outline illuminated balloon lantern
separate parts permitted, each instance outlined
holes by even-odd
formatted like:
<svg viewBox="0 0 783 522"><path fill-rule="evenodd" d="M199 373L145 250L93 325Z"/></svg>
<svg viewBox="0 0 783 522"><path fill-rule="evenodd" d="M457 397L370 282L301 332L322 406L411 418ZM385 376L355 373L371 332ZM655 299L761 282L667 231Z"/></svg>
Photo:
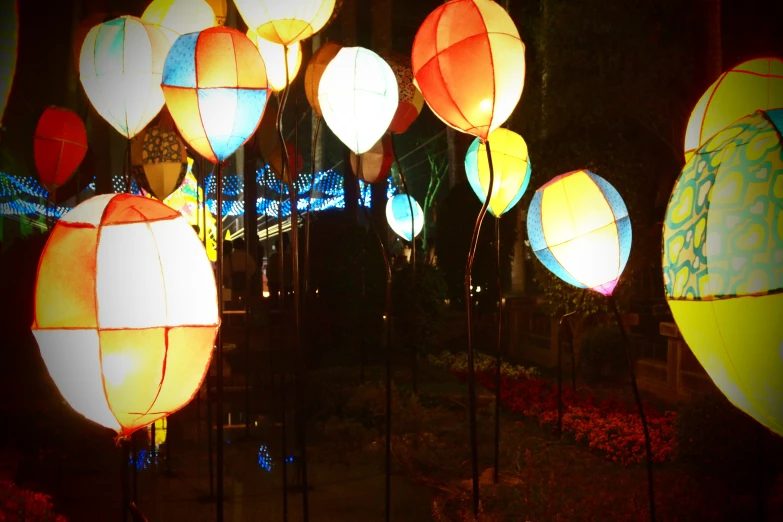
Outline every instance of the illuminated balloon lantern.
<svg viewBox="0 0 783 522"><path fill-rule="evenodd" d="M391 53L383 56L392 69L398 82L399 98L398 108L390 125L388 131L397 134L405 132L416 119L422 110L424 102L424 98L414 84L412 71L410 67L410 60L407 56L397 53Z"/></svg>
<svg viewBox="0 0 783 522"><path fill-rule="evenodd" d="M175 131L169 131L156 126L146 129L141 146L141 164L143 168L142 186L148 191L156 198L162 201L166 198L181 185L187 170L187 153L185 145Z"/></svg>
<svg viewBox="0 0 783 522"><path fill-rule="evenodd" d="M690 117L686 131L684 150L686 163L694 152L718 132L741 118L758 110L765 110L783 107L783 61L776 58L760 58L747 61L723 73L706 91L698 101Z"/></svg>
<svg viewBox="0 0 783 522"><path fill-rule="evenodd" d="M213 9L206 0L153 0L145 10L141 17L144 21L161 28L168 38L172 45L180 35L200 31L217 25L216 15Z"/></svg>
<svg viewBox="0 0 783 522"><path fill-rule="evenodd" d="M528 186L531 173L531 167L526 143L520 135L507 129L499 128L492 132L489 137L491 145L494 175L493 190L488 209L497 218L513 207L521 198ZM489 187L489 162L485 146L477 137L469 147L465 160L465 167L468 180L472 188L482 203L485 201Z"/></svg>
<svg viewBox="0 0 783 522"><path fill-rule="evenodd" d="M219 323L215 279L204 249L192 228L181 215L158 201L128 194L95 195L60 218L53 230L40 258L36 285L33 331L48 371L64 398L77 412L124 437L185 406L199 389L208 368Z"/></svg>
<svg viewBox="0 0 783 522"><path fill-rule="evenodd" d="M666 294L674 318L685 341L718 388L736 406L779 435L783 435L783 285L783 117L783 109L751 114L730 125L700 147L685 166L674 188L666 214L663 242L663 269Z"/></svg>
<svg viewBox="0 0 783 522"><path fill-rule="evenodd" d="M422 230L424 223L424 215L420 206L416 200L404 194L397 194L388 200L386 208L386 215L388 224L396 234L408 241L412 241L411 231L411 202L413 209L413 231L417 237Z"/></svg>
<svg viewBox="0 0 783 522"><path fill-rule="evenodd" d="M269 41L259 37L254 31L248 29L247 36L256 46L265 62L267 75L270 87L273 91L278 92L283 90L296 76L300 68L302 59L301 45L297 42L287 47ZM289 73L286 76L286 66ZM288 63L286 64L284 60L284 56Z"/></svg>
<svg viewBox="0 0 783 522"><path fill-rule="evenodd" d="M260 37L275 43L286 46L310 37L322 29L330 19L335 5L335 0L234 0L236 6L246 25Z"/></svg>
<svg viewBox="0 0 783 522"><path fill-rule="evenodd" d="M352 152L350 154L350 161L352 170L357 177L366 183L375 183L385 180L391 169L394 159L390 136L387 134L380 140L368 151L361 155L361 161L358 161L357 155Z"/></svg>
<svg viewBox="0 0 783 522"><path fill-rule="evenodd" d="M333 42L327 42L318 49L312 56L305 70L304 82L305 94L307 99L313 110L319 117L323 116L318 97L318 91L321 79L327 66L343 47Z"/></svg>
<svg viewBox="0 0 783 522"><path fill-rule="evenodd" d="M341 49L326 67L319 85L318 97L324 120L335 135L351 150L356 154L367 152L383 135L389 127L398 105L398 91L396 77L388 64L374 52L361 47L347 47Z"/></svg>
<svg viewBox="0 0 783 522"><path fill-rule="evenodd" d="M80 80L90 101L98 113L122 135L129 139L136 135L158 114L164 103L164 99L160 85L164 62L171 46L162 29L130 15L124 16L95 26L88 32L81 49L79 67Z"/></svg>
<svg viewBox="0 0 783 522"><path fill-rule="evenodd" d="M286 184L290 184L291 176L291 172L294 172L294 179L296 180L301 172L303 165L303 158L300 152L296 149L292 143L286 141L285 145L288 161L288 165L284 177L282 173L283 161L279 142L274 148L268 160L270 168L277 178L281 180Z"/></svg>
<svg viewBox="0 0 783 522"><path fill-rule="evenodd" d="M552 272L566 282L577 287L590 289L607 296L611 295L628 260L632 241L631 223L626 207L619 193L603 178L587 170L577 170L556 177L537 190L530 205L527 217L527 226L530 245L537 258Z"/></svg>
<svg viewBox="0 0 783 522"><path fill-rule="evenodd" d="M256 47L245 35L234 29L223 27L215 27L196 33L191 33L179 37L172 47L164 66L162 87L168 109L182 136L194 150L213 163L222 163L253 135L263 115L267 101L269 89L264 62Z"/></svg>
<svg viewBox="0 0 783 522"><path fill-rule="evenodd" d="M84 124L77 114L70 110L53 106L46 109L43 113L38 122L34 138L34 160L43 186L50 192L54 192L60 186L64 184L81 163L85 156L88 148L86 130Z"/></svg>
<svg viewBox="0 0 783 522"><path fill-rule="evenodd" d="M16 0L2 0L0 3L0 45L4 51L0 54L0 123L2 123L5 108L7 103L16 69L18 38L19 21Z"/></svg>
<svg viewBox="0 0 783 522"><path fill-rule="evenodd" d="M511 18L499 4L491 0L452 0L438 7L425 19L414 39L411 61L415 81L425 100L434 113L449 126L484 139L507 120L520 100L525 78L525 47Z"/></svg>

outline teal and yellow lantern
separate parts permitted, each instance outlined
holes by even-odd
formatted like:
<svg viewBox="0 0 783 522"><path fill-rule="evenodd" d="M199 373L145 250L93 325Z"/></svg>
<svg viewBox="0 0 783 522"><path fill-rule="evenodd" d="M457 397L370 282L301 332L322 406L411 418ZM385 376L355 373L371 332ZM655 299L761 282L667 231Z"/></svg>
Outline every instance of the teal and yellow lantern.
<svg viewBox="0 0 783 522"><path fill-rule="evenodd" d="M612 295L627 262L630 253L632 240L631 223L625 203L616 189L603 178L587 170L582 169L557 176L536 191L528 212L527 223L530 246L537 257L547 268L564 281L576 287L590 289L607 296Z"/></svg>
<svg viewBox="0 0 783 522"><path fill-rule="evenodd" d="M488 210L493 216L498 217L514 207L525 192L529 183L531 174L531 167L528 154L528 148L522 136L508 129L498 128L490 134L488 140L491 144L492 163L494 170L492 193ZM485 144L480 139L476 138L468 149L465 160L466 175L472 188L482 203L486 200L490 182L489 161Z"/></svg>
<svg viewBox="0 0 783 522"><path fill-rule="evenodd" d="M699 148L686 164L673 190L665 219L663 245L663 272L667 299L675 320L685 341L718 388L736 406L779 435L783 435L783 253L783 109L758 111L739 120L725 128Z"/></svg>

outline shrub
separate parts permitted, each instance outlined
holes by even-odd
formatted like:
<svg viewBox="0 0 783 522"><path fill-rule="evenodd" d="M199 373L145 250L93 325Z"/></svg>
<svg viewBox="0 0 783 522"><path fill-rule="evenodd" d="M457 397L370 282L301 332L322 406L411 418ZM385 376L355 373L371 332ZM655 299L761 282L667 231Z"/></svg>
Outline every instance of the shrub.
<svg viewBox="0 0 783 522"><path fill-rule="evenodd" d="M49 496L20 488L11 482L3 481L0 485L0 521L7 522L69 522L66 517L54 513L52 504Z"/></svg>
<svg viewBox="0 0 783 522"><path fill-rule="evenodd" d="M455 354L445 351L437 355L430 355L428 358L429 362L435 366L447 369L452 372L456 373L467 372L467 353L461 353ZM518 377L530 377L539 375L539 371L534 367L526 368L520 365L516 365L505 361L501 357L501 375L505 377L517 378ZM480 352L476 352L474 358L474 370L477 372L489 372L494 374L496 363L496 357L486 354Z"/></svg>

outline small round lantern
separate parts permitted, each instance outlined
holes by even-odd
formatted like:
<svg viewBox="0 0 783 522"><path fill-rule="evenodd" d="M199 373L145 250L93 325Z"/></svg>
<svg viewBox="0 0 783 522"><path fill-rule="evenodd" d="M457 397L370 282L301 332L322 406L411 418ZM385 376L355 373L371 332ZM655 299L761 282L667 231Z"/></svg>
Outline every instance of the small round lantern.
<svg viewBox="0 0 783 522"><path fill-rule="evenodd" d="M765 110L783 107L783 61L776 58L759 58L744 62L725 72L710 86L698 101L690 117L686 131L684 148L686 163L694 152L718 132L741 118L758 110Z"/></svg>
<svg viewBox="0 0 783 522"><path fill-rule="evenodd" d="M690 157L674 187L665 218L663 240L663 271L666 296L674 318L685 341L717 387L734 405L777 434L783 435L783 283L783 108L745 116L718 133Z"/></svg>
<svg viewBox="0 0 783 522"><path fill-rule="evenodd" d="M95 26L88 32L81 49L79 65L80 80L90 101L98 113L122 135L130 139L142 130L159 113L165 101L160 86L164 62L171 45L161 29L138 18L130 16L124 16Z"/></svg>
<svg viewBox="0 0 783 522"><path fill-rule="evenodd" d="M223 27L213 27L200 32L183 35L178 38L167 57L163 71L162 87L168 109L180 133L190 146L212 163L222 163L250 138L257 128L265 110L269 89L264 62L257 49L246 35L234 29Z"/></svg>
<svg viewBox="0 0 783 522"><path fill-rule="evenodd" d="M576 170L556 177L537 190L531 202L527 217L527 224L530 246L537 257L549 270L566 282L577 287L590 289L607 296L612 294L627 262L630 252L632 239L631 224L627 209L619 193L603 178L587 170Z"/></svg>
<svg viewBox="0 0 783 522"><path fill-rule="evenodd" d="M283 46L259 37L253 30L248 30L247 35L250 40L256 45L265 63L268 80L271 89L276 92L282 91L296 76L300 68L302 60L301 44L297 42L289 46ZM284 55L287 61L287 65L284 59ZM288 73L286 76L286 66Z"/></svg>
<svg viewBox="0 0 783 522"><path fill-rule="evenodd" d="M397 53L390 53L383 56L392 69L396 77L398 83L399 97L398 107L396 112L389 127L389 132L400 134L406 131L419 115L423 107L424 99L413 81L413 74L410 65L410 60L407 56Z"/></svg>
<svg viewBox="0 0 783 522"><path fill-rule="evenodd" d="M518 134L507 129L499 128L491 133L488 140L491 146L494 175L493 190L488 209L493 216L499 217L513 207L521 198L528 186L531 174L531 165L529 159L527 146L523 138ZM486 200L489 184L489 162L485 144L476 138L468 149L465 160L465 167L468 180L472 188L482 203Z"/></svg>
<svg viewBox="0 0 783 522"><path fill-rule="evenodd" d="M434 113L449 126L484 140L507 120L520 100L525 78L525 47L511 18L501 5L491 0L452 0L438 7L425 19L414 39L411 61L415 81L425 100Z"/></svg>
<svg viewBox="0 0 783 522"><path fill-rule="evenodd" d="M56 191L58 187L64 184L79 166L85 157L88 147L86 130L84 124L79 116L71 110L52 106L46 109L38 121L34 139L34 159L42 185L50 192Z"/></svg>
<svg viewBox="0 0 783 522"><path fill-rule="evenodd" d="M77 206L61 218L54 227L40 259L35 290L35 306L32 330L49 373L66 401L79 413L125 437L186 405L199 389L208 368L219 323L215 279L204 249L192 228L181 215L158 201L128 194L107 194L93 197Z"/></svg>
<svg viewBox="0 0 783 522"><path fill-rule="evenodd" d="M318 91L321 79L327 66L343 47L333 42L327 42L318 49L312 56L305 70L304 83L305 93L306 97L314 112L321 118L323 115L318 98Z"/></svg>
<svg viewBox="0 0 783 522"><path fill-rule="evenodd" d="M411 205L413 208L413 231L417 237L423 228L424 222L424 214L418 202L413 198L405 194L397 194L388 200L386 208L386 215L388 224L397 235L408 241L413 241L411 226Z"/></svg>
<svg viewBox="0 0 783 522"><path fill-rule="evenodd" d="M303 158L300 152L296 149L292 143L286 141L285 145L288 161L288 165L284 177L282 173L283 161L279 141L272 151L268 159L269 167L278 179L282 180L285 184L290 185L291 181L291 173L294 172L294 179L296 180L301 172L303 165Z"/></svg>
<svg viewBox="0 0 783 522"><path fill-rule="evenodd" d="M361 47L352 47L341 49L327 66L320 81L318 97L324 119L331 130L346 146L356 154L361 154L369 150L381 138L388 128L396 111L398 103L397 81L389 65L376 53Z"/></svg>
<svg viewBox="0 0 783 522"><path fill-rule="evenodd" d="M335 5L335 0L234 0L237 9L248 27L256 32L258 36L271 42L286 46L310 37L322 29L330 19Z"/></svg>
<svg viewBox="0 0 783 522"><path fill-rule="evenodd" d="M155 125L145 131L141 145L141 156L140 160L143 171L141 181L144 189L151 193L154 197L161 201L165 199L181 185L187 171L187 154L185 145L175 131L165 130Z"/></svg>
<svg viewBox="0 0 783 522"><path fill-rule="evenodd" d="M357 177L366 183L376 183L385 180L391 169L394 159L390 136L387 133L383 138L376 143L370 150L361 155L360 161L355 153L350 152L350 162L352 170Z"/></svg>
<svg viewBox="0 0 783 522"><path fill-rule="evenodd" d="M153 0L145 10L141 17L144 21L160 28L166 35L172 46L176 39L181 35L200 31L218 25L215 13L212 8L206 0Z"/></svg>

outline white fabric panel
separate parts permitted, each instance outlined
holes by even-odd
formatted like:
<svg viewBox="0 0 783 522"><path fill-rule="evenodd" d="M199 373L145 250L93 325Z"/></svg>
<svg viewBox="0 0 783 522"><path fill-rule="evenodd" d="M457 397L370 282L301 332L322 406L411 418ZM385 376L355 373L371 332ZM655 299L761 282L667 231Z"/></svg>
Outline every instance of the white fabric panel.
<svg viewBox="0 0 783 522"><path fill-rule="evenodd" d="M218 325L217 294L214 276L204 248L190 225L182 218L175 219L152 222L149 226L156 241L161 265L165 280L168 326L199 325Z"/></svg>
<svg viewBox="0 0 783 522"><path fill-rule="evenodd" d="M104 211L109 202L118 194L105 194L103 195L97 195L81 203L63 216L60 221L64 222L92 224L98 227Z"/></svg>
<svg viewBox="0 0 783 522"><path fill-rule="evenodd" d="M98 326L103 329L130 328L147 328L167 325L165 294L163 275L156 242L147 223L133 223L102 227L99 240L96 271L96 289L98 301Z"/></svg>
<svg viewBox="0 0 783 522"><path fill-rule="evenodd" d="M74 410L102 426L119 431L121 427L109 408L103 386L98 335L96 330L39 330L33 331L48 371L64 398Z"/></svg>

